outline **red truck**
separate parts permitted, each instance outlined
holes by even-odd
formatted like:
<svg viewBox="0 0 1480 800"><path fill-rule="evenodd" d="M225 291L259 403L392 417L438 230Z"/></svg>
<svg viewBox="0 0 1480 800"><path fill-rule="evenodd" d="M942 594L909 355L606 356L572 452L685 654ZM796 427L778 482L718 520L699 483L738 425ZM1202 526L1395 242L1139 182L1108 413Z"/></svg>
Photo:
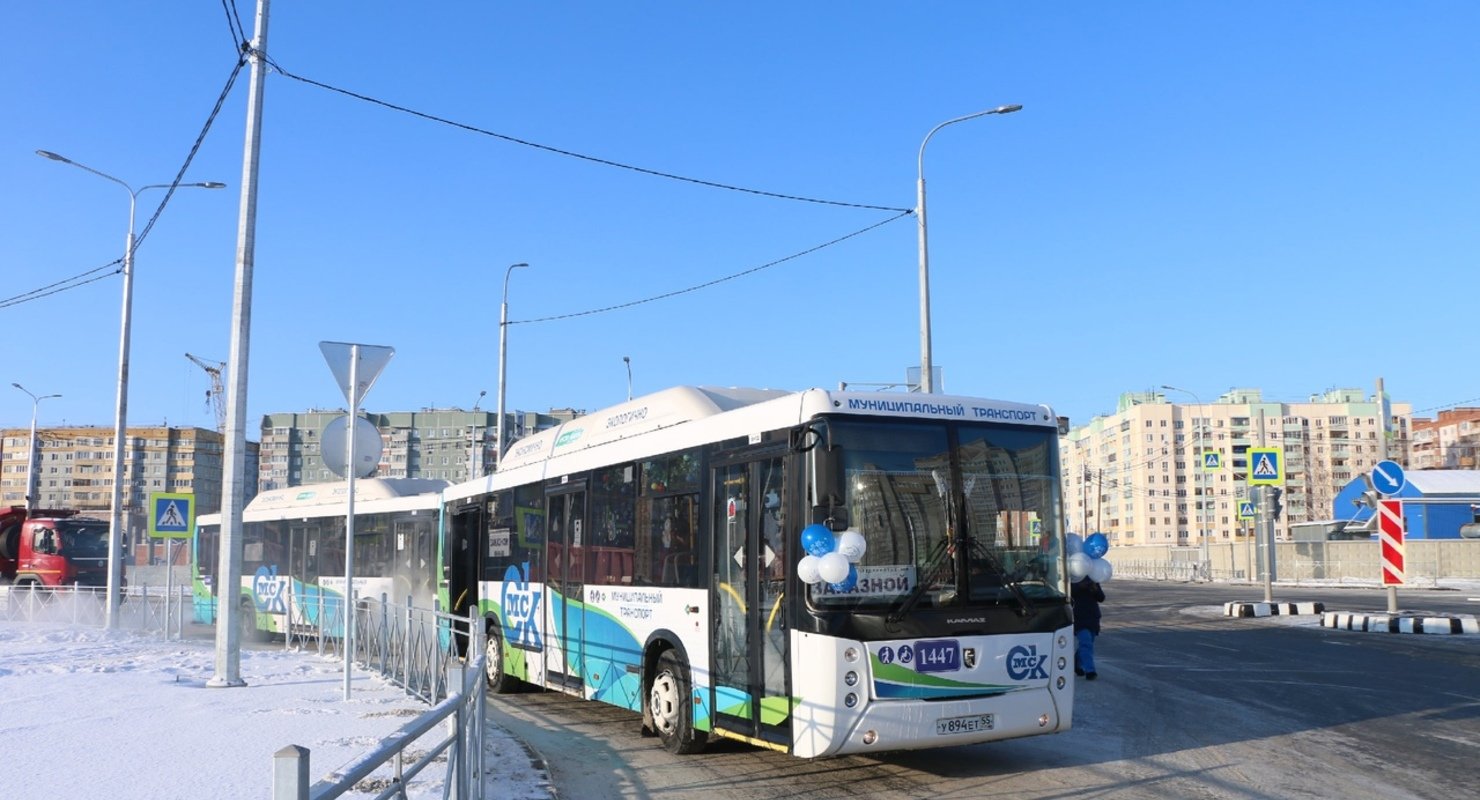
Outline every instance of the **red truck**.
<svg viewBox="0 0 1480 800"><path fill-rule="evenodd" d="M43 587L71 586L98 587L107 586L109 522L80 516L73 510L33 509L28 513L24 506L0 507L0 584Z"/></svg>

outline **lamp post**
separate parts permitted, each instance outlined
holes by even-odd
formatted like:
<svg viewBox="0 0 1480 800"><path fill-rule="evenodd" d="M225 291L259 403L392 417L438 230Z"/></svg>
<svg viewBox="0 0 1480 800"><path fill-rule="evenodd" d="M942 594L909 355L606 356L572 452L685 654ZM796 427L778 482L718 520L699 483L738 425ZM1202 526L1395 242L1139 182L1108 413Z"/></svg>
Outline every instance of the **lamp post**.
<svg viewBox="0 0 1480 800"><path fill-rule="evenodd" d="M12 385L32 398L33 402L33 411L31 419L27 469L24 499L28 515L36 507L35 474L35 469L37 458L37 414L40 401L53 398L61 398L62 394L50 394L38 396L26 389L19 383L13 382Z"/></svg>
<svg viewBox="0 0 1480 800"><path fill-rule="evenodd" d="M149 184L136 189L120 179L52 152L37 149L37 154L49 159L74 166L123 187L130 195L129 220L123 264L123 280L113 459L113 485L110 516L106 627L115 628L122 574L121 549L124 526L123 518L124 444L126 436L128 383L135 240L134 232L137 198L145 190L169 187L173 184ZM212 182L178 184L178 188L195 188L218 189L226 187L224 183Z"/></svg>
<svg viewBox="0 0 1480 800"><path fill-rule="evenodd" d="M629 402L632 398L632 381L631 362L630 357L624 355L623 360L626 366L627 374L627 398Z"/></svg>
<svg viewBox="0 0 1480 800"><path fill-rule="evenodd" d="M1208 503L1208 487L1205 479L1206 471L1202 463L1203 454L1199 450L1205 446L1204 428L1206 423L1197 424L1195 419L1194 441L1194 458L1190 462L1197 471L1195 475L1197 484L1201 487L1202 497L1197 517L1199 526L1200 560L1199 571L1202 572L1205 580L1210 579L1210 549L1205 514ZM1196 402L1201 411L1203 404L1198 395L1188 390L1168 385L1162 385L1161 389L1180 392L1190 395Z"/></svg>
<svg viewBox="0 0 1480 800"><path fill-rule="evenodd" d="M935 133L946 126L988 115L1013 113L1022 109L1022 104L1000 106L946 121L936 126L927 133L920 147L918 161L917 200L916 214L918 227L919 259L921 363L920 388L922 393L933 393L931 331L929 289L927 220L926 215L926 197L923 161L926 146Z"/></svg>
<svg viewBox="0 0 1480 800"><path fill-rule="evenodd" d="M515 268L526 268L530 265L522 262L511 265L507 268L503 288L499 328L499 365L496 430L496 464L501 465L505 442L505 433L506 369L506 334L508 307L508 287L510 275Z"/></svg>

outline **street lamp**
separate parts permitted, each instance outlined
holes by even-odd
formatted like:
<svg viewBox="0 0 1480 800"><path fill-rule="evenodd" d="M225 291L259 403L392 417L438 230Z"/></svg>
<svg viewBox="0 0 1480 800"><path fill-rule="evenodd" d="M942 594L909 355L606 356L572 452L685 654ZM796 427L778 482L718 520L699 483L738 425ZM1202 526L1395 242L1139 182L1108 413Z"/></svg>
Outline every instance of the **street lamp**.
<svg viewBox="0 0 1480 800"><path fill-rule="evenodd" d="M497 433L496 464L501 465L505 442L505 432L504 421L506 394L506 334L508 307L508 287L510 275L515 268L528 268L529 264L523 262L510 265L507 269L504 281L499 328L499 367L496 429Z"/></svg>
<svg viewBox="0 0 1480 800"><path fill-rule="evenodd" d="M1209 501L1206 474L1202 460L1204 456L1199 450L1205 447L1204 432L1206 421L1198 425L1194 416L1195 423L1194 434L1194 457L1190 462L1193 469L1198 470L1195 474L1196 482L1200 485L1202 497L1197 517L1198 521L1201 558L1200 570L1205 579L1210 579L1210 546L1205 514ZM1196 401L1201 412L1203 404L1198 395L1188 390L1168 385L1162 385L1161 389L1180 392L1190 395Z"/></svg>
<svg viewBox="0 0 1480 800"><path fill-rule="evenodd" d="M481 401L487 394L487 390L480 390L478 397L473 406L470 416L470 449L469 478L481 477L483 456L480 438L480 431L476 421L476 415L481 405Z"/></svg>
<svg viewBox="0 0 1480 800"><path fill-rule="evenodd" d="M927 133L919 149L916 214L918 222L919 260L921 362L920 389L922 393L933 393L931 334L928 262L928 247L926 213L926 198L923 160L926 146L935 133L942 128L952 124L994 114L1007 114L1021 110L1023 106L1019 104L998 106L998 107L949 120L938 125Z"/></svg>
<svg viewBox="0 0 1480 800"><path fill-rule="evenodd" d="M632 381L631 362L630 357L624 355L623 360L626 366L627 374L627 398L629 402L632 398Z"/></svg>
<svg viewBox="0 0 1480 800"><path fill-rule="evenodd" d="M24 500L28 515L36 507L35 474L35 469L37 458L37 414L40 401L53 398L61 398L62 394L50 394L38 396L26 389L19 383L13 381L12 385L32 398L33 402L33 411L31 419L27 471Z"/></svg>
<svg viewBox="0 0 1480 800"><path fill-rule="evenodd" d="M123 187L130 195L129 224L123 261L123 281L113 460L113 485L111 505L107 589L108 605L106 617L106 628L115 628L122 574L120 554L124 525L122 517L123 502L122 493L124 477L124 445L126 434L127 403L135 238L134 228L138 194L149 189L168 188L173 184L150 184L135 189L120 179L52 152L37 149L37 154L49 159L77 167ZM178 183L178 188L220 189L226 187L223 182Z"/></svg>

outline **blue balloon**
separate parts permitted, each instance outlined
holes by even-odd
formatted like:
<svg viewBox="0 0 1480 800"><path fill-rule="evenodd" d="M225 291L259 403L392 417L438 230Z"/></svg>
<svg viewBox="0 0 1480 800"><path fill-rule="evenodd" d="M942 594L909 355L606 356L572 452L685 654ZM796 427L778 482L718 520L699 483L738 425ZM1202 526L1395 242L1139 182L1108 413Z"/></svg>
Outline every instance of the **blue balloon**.
<svg viewBox="0 0 1480 800"><path fill-rule="evenodd" d="M805 527L801 534L801 544L803 549L807 554L820 557L833 551L836 545L835 538L832 532L826 525L814 523Z"/></svg>
<svg viewBox="0 0 1480 800"><path fill-rule="evenodd" d="M850 591L856 587L858 579L858 571L856 565L850 564L849 572L843 580L838 582L829 584L829 588L834 592L845 593Z"/></svg>
<svg viewBox="0 0 1480 800"><path fill-rule="evenodd" d="M1104 556L1108 550L1109 544L1107 537L1102 533L1097 532L1085 538L1083 546L1083 552L1094 559L1098 559Z"/></svg>

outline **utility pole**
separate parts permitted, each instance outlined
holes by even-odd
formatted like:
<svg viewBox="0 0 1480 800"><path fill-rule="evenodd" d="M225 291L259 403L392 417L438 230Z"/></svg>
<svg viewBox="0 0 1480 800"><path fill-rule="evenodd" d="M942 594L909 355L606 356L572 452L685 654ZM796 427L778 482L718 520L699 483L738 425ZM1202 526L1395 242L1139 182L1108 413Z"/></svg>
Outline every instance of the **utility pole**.
<svg viewBox="0 0 1480 800"><path fill-rule="evenodd" d="M215 659L215 672L206 685L212 687L237 687L246 685L240 674L240 605L237 601L244 553L242 520L245 492L245 440L248 358L255 245L255 231L263 100L265 85L269 0L257 0L255 31L249 54L251 66L246 121L241 198L229 358L230 393L227 398L227 431L224 444L219 555L214 587L218 596Z"/></svg>
<svg viewBox="0 0 1480 800"><path fill-rule="evenodd" d="M1381 429L1378 438L1378 463L1387 460L1388 456L1387 448L1388 420L1388 406L1383 378L1379 376L1376 380L1376 401L1378 405ZM1390 585L1386 587L1387 602L1387 609L1390 614L1398 614L1398 603L1396 591L1396 585ZM1374 516L1378 513L1374 508Z"/></svg>
<svg viewBox="0 0 1480 800"><path fill-rule="evenodd" d="M1272 585L1275 569L1275 552L1274 519L1269 486L1257 486L1258 492L1257 502L1259 526L1259 536L1264 542L1263 576L1264 592L1264 602L1272 604Z"/></svg>

